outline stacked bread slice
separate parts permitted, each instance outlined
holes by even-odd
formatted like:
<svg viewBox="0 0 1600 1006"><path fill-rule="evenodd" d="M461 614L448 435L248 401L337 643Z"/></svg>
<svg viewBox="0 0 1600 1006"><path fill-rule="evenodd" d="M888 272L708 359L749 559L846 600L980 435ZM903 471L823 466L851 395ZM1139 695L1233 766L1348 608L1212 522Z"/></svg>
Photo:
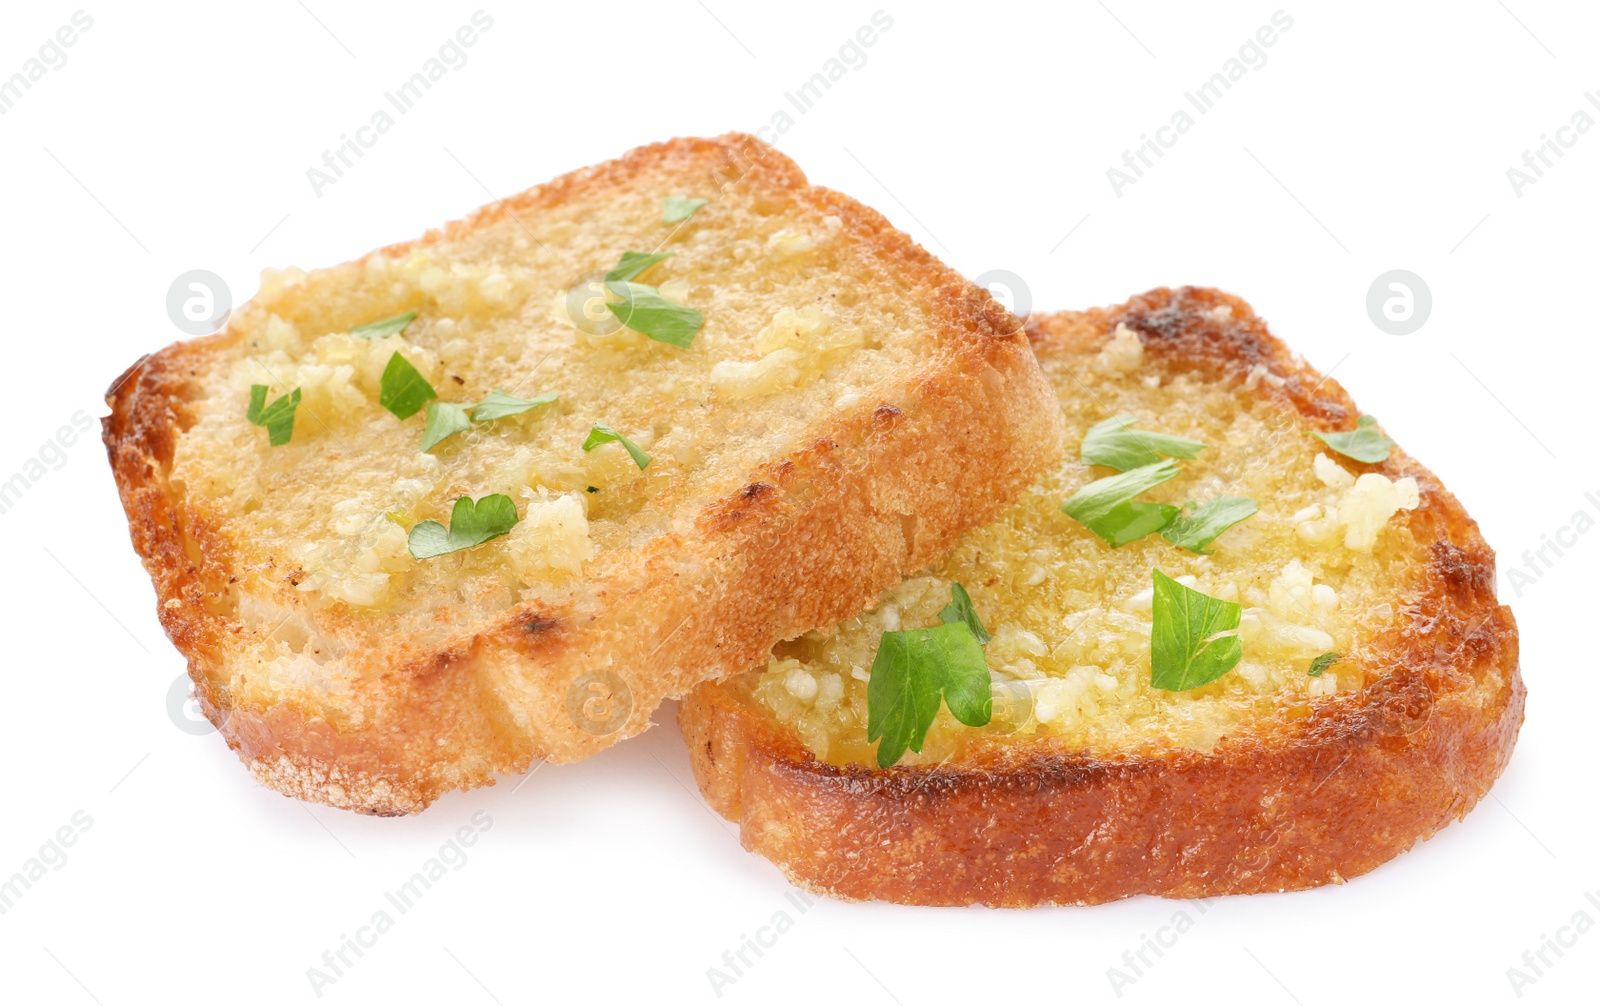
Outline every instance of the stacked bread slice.
<svg viewBox="0 0 1600 1006"><path fill-rule="evenodd" d="M684 697L679 719L705 797L798 884L839 897L935 904L1087 903L1143 892L1179 896L1308 887L1365 872L1472 807L1504 766L1522 717L1514 622L1493 596L1493 555L1453 496L1271 335L1243 302L1210 290L1156 290L1117 308L1036 319L1028 327L857 201L809 184L792 161L748 136L654 144L491 205L465 220L330 269L273 273L222 332L145 357L112 386L104 436L137 550L156 585L161 621L187 661L202 708L258 779L286 794L372 814L401 814L543 760L571 762L645 729L662 700Z"/></svg>

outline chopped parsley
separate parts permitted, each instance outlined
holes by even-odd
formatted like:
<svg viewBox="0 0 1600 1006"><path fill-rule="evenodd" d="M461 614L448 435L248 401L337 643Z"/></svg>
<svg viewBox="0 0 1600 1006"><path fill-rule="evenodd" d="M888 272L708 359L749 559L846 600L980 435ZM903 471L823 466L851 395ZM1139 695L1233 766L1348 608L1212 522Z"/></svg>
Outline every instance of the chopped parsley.
<svg viewBox="0 0 1600 1006"><path fill-rule="evenodd" d="M438 397L434 389L415 367L397 351L390 358L380 379L380 405L402 420L410 417L420 410L427 401Z"/></svg>
<svg viewBox="0 0 1600 1006"><path fill-rule="evenodd" d="M490 494L475 502L466 496L458 498L453 507L448 530L436 521L422 521L413 527L408 536L409 549L415 559L426 559L472 547L508 533L518 521L515 505L508 495Z"/></svg>
<svg viewBox="0 0 1600 1006"><path fill-rule="evenodd" d="M623 280L605 282L605 289L622 299L618 301L607 301L605 306L628 328L652 339L683 348L690 347L694 337L704 325L704 315L697 309L679 304L662 296L656 288Z"/></svg>
<svg viewBox="0 0 1600 1006"><path fill-rule="evenodd" d="M1134 501L1134 497L1177 476L1179 470L1176 460L1167 459L1092 482L1075 493L1059 508L1116 548L1163 529L1178 514L1178 508L1172 505Z"/></svg>
<svg viewBox="0 0 1600 1006"><path fill-rule="evenodd" d="M625 251L619 260L618 265L605 274L604 279L609 282L614 281L630 281L658 262L674 256L675 252L649 253L633 251Z"/></svg>
<svg viewBox="0 0 1600 1006"><path fill-rule="evenodd" d="M868 741L877 741L877 763L884 769L896 764L908 748L920 753L942 699L958 722L975 727L987 725L992 718L992 684L980 639L973 626L987 637L963 587L952 585L952 604L941 613L943 624L930 628L883 632L868 682Z"/></svg>
<svg viewBox="0 0 1600 1006"><path fill-rule="evenodd" d="M607 425L595 424L582 445L582 449L587 452L602 444L612 442L620 443L641 470L646 468L651 463L651 457L631 441Z"/></svg>
<svg viewBox="0 0 1600 1006"><path fill-rule="evenodd" d="M1151 647L1151 686L1165 690L1183 691L1203 686L1218 679L1236 666L1243 655L1242 643L1236 631L1241 622L1242 604L1217 599L1185 586L1155 568L1153 592Z"/></svg>
<svg viewBox="0 0 1600 1006"><path fill-rule="evenodd" d="M691 198L680 196L663 197L662 224L669 224L677 223L690 217L699 209L708 203L707 199Z"/></svg>
<svg viewBox="0 0 1600 1006"><path fill-rule="evenodd" d="M426 421L420 451L426 452L444 440L471 427L472 421L464 405L434 401L428 403Z"/></svg>
<svg viewBox="0 0 1600 1006"><path fill-rule="evenodd" d="M968 626L980 644L987 644L993 636L985 629L974 608L971 597L962 584L952 582L952 601L940 613L941 623L948 624L960 622Z"/></svg>
<svg viewBox="0 0 1600 1006"><path fill-rule="evenodd" d="M1226 530L1257 513L1260 508L1256 502L1248 498L1225 496L1214 499L1188 514L1181 514L1160 532L1162 537L1172 544L1200 555L1210 554L1207 547Z"/></svg>
<svg viewBox="0 0 1600 1006"><path fill-rule="evenodd" d="M266 405L266 399L269 389L267 385L252 385L250 400L247 409L247 422L267 428L270 446L280 446L288 443L292 437L295 413L302 396L300 387Z"/></svg>
<svg viewBox="0 0 1600 1006"><path fill-rule="evenodd" d="M1372 464L1384 462L1396 444L1380 432L1375 417L1363 414L1358 419L1356 429L1352 431L1327 433L1312 431L1312 435L1320 439L1335 451L1360 462Z"/></svg>
<svg viewBox="0 0 1600 1006"><path fill-rule="evenodd" d="M414 310L388 318L354 327L349 330L351 334L368 339L385 337L392 334L403 331L418 315Z"/></svg>
<svg viewBox="0 0 1600 1006"><path fill-rule="evenodd" d="M530 399L518 399L496 388L480 403L470 404L431 402L428 407L427 421L420 450L425 452L444 440L468 429L475 423L487 422L524 413L534 408L557 401L557 393L549 393Z"/></svg>
<svg viewBox="0 0 1600 1006"><path fill-rule="evenodd" d="M496 388L483 401L471 407L473 422L485 422L518 415L537 407L552 403L558 399L558 395L552 392L526 399L516 398Z"/></svg>
<svg viewBox="0 0 1600 1006"><path fill-rule="evenodd" d="M1132 414L1123 414L1096 424L1085 435L1081 447L1082 461L1086 464L1110 467L1123 472L1157 463L1163 456L1193 460L1206 444L1184 438L1130 428L1138 420Z"/></svg>
<svg viewBox="0 0 1600 1006"><path fill-rule="evenodd" d="M1342 659L1341 655L1335 652L1329 652L1320 655L1313 659L1307 673L1310 677L1320 677L1328 667L1338 662Z"/></svg>

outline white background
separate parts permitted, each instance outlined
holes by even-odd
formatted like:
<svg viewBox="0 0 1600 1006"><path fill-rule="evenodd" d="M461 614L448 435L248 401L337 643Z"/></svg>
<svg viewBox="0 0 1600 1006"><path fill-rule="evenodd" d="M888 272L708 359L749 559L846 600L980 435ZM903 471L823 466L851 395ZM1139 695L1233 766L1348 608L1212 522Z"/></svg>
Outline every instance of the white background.
<svg viewBox="0 0 1600 1006"><path fill-rule="evenodd" d="M1117 1002L1107 970L1182 909L1195 926L1120 997L1133 1003L1515 1002L1507 969L1580 910L1600 884L1593 777L1597 535L1584 536L1515 599L1530 697L1522 739L1500 785L1468 818L1390 864L1338 888L1193 905L1143 898L1092 909L936 910L821 902L798 914L783 880L700 802L668 707L654 731L587 761L445 798L419 817L384 821L290 801L254 783L216 735L183 732L166 703L183 663L161 633L100 446L87 437L0 519L5 543L0 876L10 875L79 809L93 819L67 858L0 918L0 998L7 1002L314 1002L307 973L478 810L493 820L462 869L447 876L322 997L343 1002L716 1002L706 970L781 909L796 922L721 998L748 1003ZM1272 3L1137 5L1127 0L1027 6L986 0L938 11L901 4L868 56L777 140L814 180L865 200L969 277L1000 268L1022 276L1039 311L1107 304L1160 284L1214 284L1242 296L1458 492L1510 569L1600 497L1593 431L1598 128L1518 196L1505 172L1599 92L1600 18L1592 7L1528 0L1287 6L1294 27L1144 178L1117 196L1105 175L1279 9ZM345 178L316 197L305 173L479 9L467 4L266 0L249 4L104 5L74 47L1 118L0 264L7 326L0 480L11 477L79 410L100 416L102 391L133 359L180 337L164 307L173 278L195 267L220 273L243 302L264 266L333 264L464 214L483 202L656 139L762 127L884 1L741 5L731 1L489 6L493 29ZM1364 307L1373 278L1395 267L1419 273L1432 290L1433 314L1415 335L1384 335ZM9 5L0 17L0 77L16 72L77 8L50 2ZM1576 1003L1600 983L1600 931L1594 931L1521 992L1527 1002Z"/></svg>

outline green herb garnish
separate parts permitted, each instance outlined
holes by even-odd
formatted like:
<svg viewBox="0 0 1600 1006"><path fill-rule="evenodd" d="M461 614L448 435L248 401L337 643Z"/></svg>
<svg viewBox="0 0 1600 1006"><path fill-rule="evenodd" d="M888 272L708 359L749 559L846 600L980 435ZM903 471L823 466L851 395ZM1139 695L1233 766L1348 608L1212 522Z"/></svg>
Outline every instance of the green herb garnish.
<svg viewBox="0 0 1600 1006"><path fill-rule="evenodd" d="M612 442L620 443L641 470L647 467L651 461L651 457L631 441L608 426L595 423L581 448L587 452L602 444Z"/></svg>
<svg viewBox="0 0 1600 1006"><path fill-rule="evenodd" d="M699 310L668 300L652 287L626 281L608 281L605 285L607 290L621 298L621 301L608 301L605 305L625 326L652 339L683 348L689 347L694 337L703 326L705 317Z"/></svg>
<svg viewBox="0 0 1600 1006"><path fill-rule="evenodd" d="M1183 691L1203 686L1219 678L1237 665L1242 656L1242 644L1236 632L1241 622L1242 604L1217 599L1184 586L1157 569L1152 571L1154 583L1151 646L1151 686L1170 691Z"/></svg>
<svg viewBox="0 0 1600 1006"><path fill-rule="evenodd" d="M705 199L691 198L680 196L669 196L663 198L663 206L662 219L663 224L673 224L686 219L691 216L699 209L709 202Z"/></svg>
<svg viewBox="0 0 1600 1006"><path fill-rule="evenodd" d="M1130 428L1137 418L1128 413L1094 424L1083 438L1080 452L1084 464L1107 466L1123 472L1157 463L1163 456L1193 460L1206 444L1174 436Z"/></svg>
<svg viewBox="0 0 1600 1006"><path fill-rule="evenodd" d="M1338 662L1342 659L1341 655L1335 652L1328 652L1314 658L1307 673L1312 677L1320 677L1328 667Z"/></svg>
<svg viewBox="0 0 1600 1006"><path fill-rule="evenodd" d="M959 622L966 625L980 644L987 644L993 637L984 627L974 609L971 597L962 584L952 582L952 601L940 613L941 623L950 624Z"/></svg>
<svg viewBox="0 0 1600 1006"><path fill-rule="evenodd" d="M868 681L868 741L878 741L877 760L882 769L894 765L908 748L920 753L942 698L954 717L963 724L981 728L992 718L992 684L980 639L973 629L983 630L964 588L953 583L951 605L941 614L944 624L931 628L884 632L882 636Z"/></svg>
<svg viewBox="0 0 1600 1006"><path fill-rule="evenodd" d="M1373 464L1385 461L1396 443L1381 433L1373 416L1363 414L1358 419L1356 429L1352 431L1327 433L1312 431L1312 435L1320 439L1335 451L1360 462Z"/></svg>
<svg viewBox="0 0 1600 1006"><path fill-rule="evenodd" d="M658 262L674 256L675 252L651 253L625 251L619 260L618 265L605 274L604 279L609 282L614 281L630 281Z"/></svg>
<svg viewBox="0 0 1600 1006"><path fill-rule="evenodd" d="M349 330L350 334L369 339L385 337L405 329L417 316L417 312L413 310L399 315L354 327Z"/></svg>
<svg viewBox="0 0 1600 1006"><path fill-rule="evenodd" d="M270 388L265 385L252 385L250 400L247 409L247 422L267 428L270 446L280 446L288 443L292 437L295 413L302 396L300 388L296 388L267 405L265 400Z"/></svg>
<svg viewBox="0 0 1600 1006"><path fill-rule="evenodd" d="M557 393L548 393L529 399L519 399L497 389L489 394L483 401L471 407L473 422L485 422L518 415L540 406L552 403L558 399Z"/></svg>
<svg viewBox="0 0 1600 1006"><path fill-rule="evenodd" d="M380 404L400 419L406 419L418 412L428 400L437 398L437 393L425 378L397 351L390 358L380 380Z"/></svg>
<svg viewBox="0 0 1600 1006"><path fill-rule="evenodd" d="M518 521L515 505L508 495L490 494L475 502L466 496L457 499L453 507L448 530L436 521L423 521L413 527L408 536L409 549L415 559L426 559L472 547L508 533Z"/></svg>
<svg viewBox="0 0 1600 1006"><path fill-rule="evenodd" d="M420 451L426 452L444 440L471 427L472 421L464 405L434 401L428 403L426 421Z"/></svg>
<svg viewBox="0 0 1600 1006"><path fill-rule="evenodd" d="M557 393L549 393L530 399L519 399L497 389L476 405L469 404L430 402L421 449L424 453L444 440L471 427L475 423L487 422L524 413L536 407L557 401Z"/></svg>
<svg viewBox="0 0 1600 1006"><path fill-rule="evenodd" d="M1179 470L1176 460L1167 459L1093 482L1077 491L1060 508L1116 548L1160 530L1168 524L1178 512L1177 506L1134 501L1134 497L1175 477Z"/></svg>
<svg viewBox="0 0 1600 1006"><path fill-rule="evenodd" d="M1200 555L1210 554L1207 547L1227 529L1257 513L1259 509L1257 502L1247 498L1224 496L1212 500L1192 513L1178 516L1168 526L1161 530L1162 537L1172 544Z"/></svg>

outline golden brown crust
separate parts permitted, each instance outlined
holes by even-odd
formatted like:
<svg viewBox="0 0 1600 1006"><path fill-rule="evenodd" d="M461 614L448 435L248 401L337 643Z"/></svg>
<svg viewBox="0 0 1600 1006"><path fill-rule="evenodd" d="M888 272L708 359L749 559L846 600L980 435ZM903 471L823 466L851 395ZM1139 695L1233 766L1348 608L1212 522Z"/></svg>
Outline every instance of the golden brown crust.
<svg viewBox="0 0 1600 1006"><path fill-rule="evenodd" d="M1426 469L1397 449L1386 463L1368 469L1419 479L1424 504L1409 516L1420 540L1430 540L1419 584L1380 643L1391 667L1358 692L1318 702L1304 719L1269 719L1243 734L1225 738L1211 751L1138 752L1098 759L1047 741L991 738L956 764L878 770L821 763L785 728L718 683L702 685L680 704L679 720L697 780L711 807L740 824L743 845L772 859L795 884L830 896L925 905L1092 904L1139 894L1185 897L1302 889L1345 880L1375 868L1464 814L1488 791L1508 760L1524 715L1515 619L1494 597L1494 555L1460 505ZM1284 383L1261 381L1257 392L1290 403L1306 427L1336 426L1357 414L1347 394L1290 353L1242 301L1209 289L1154 290L1119 307L1049 316L1029 324L1040 355L1092 344L1122 321L1139 332L1147 350L1175 363L1243 377L1259 365Z"/></svg>
<svg viewBox="0 0 1600 1006"><path fill-rule="evenodd" d="M706 168L714 185L749 185L824 206L899 284L933 297L946 351L854 412L818 425L809 446L751 472L745 488L706 507L692 528L610 561L584 592L589 604L558 610L521 605L443 647L413 647L383 673L351 680L324 705L250 701L229 693L229 649L250 630L229 613L229 546L167 481L176 433L188 426L186 385L203 355L227 343L227 334L174 345L134 365L108 393L103 435L137 550L156 585L162 624L188 662L202 708L260 781L289 795L375 814L415 813L445 791L493 783L494 774L524 772L535 759L571 762L645 729L656 706L703 679L746 669L780 639L847 617L904 572L932 560L965 530L985 522L1051 461L1061 435L1052 395L1016 319L866 207L808 183L793 162L747 135L680 140L642 148L492 205L415 241L428 244L461 236L511 213L582 197L664 163Z"/></svg>

